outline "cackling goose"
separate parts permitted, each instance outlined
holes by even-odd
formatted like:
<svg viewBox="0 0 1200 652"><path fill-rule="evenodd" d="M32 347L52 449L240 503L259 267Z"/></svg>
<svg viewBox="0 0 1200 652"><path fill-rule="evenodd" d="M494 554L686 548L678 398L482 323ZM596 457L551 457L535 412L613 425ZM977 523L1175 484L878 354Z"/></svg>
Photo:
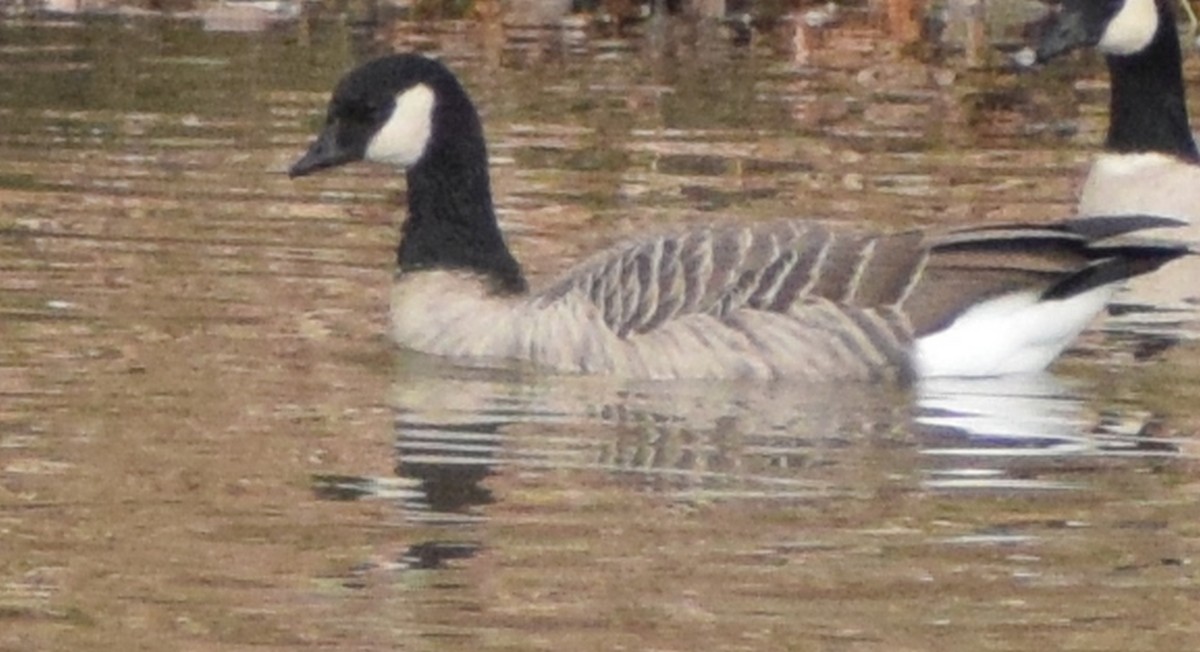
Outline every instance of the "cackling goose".
<svg viewBox="0 0 1200 652"><path fill-rule="evenodd" d="M1106 55L1111 80L1110 119L1104 153L1093 165L1081 197L1079 213L1089 215L1146 212L1200 221L1200 152L1190 128L1182 74L1181 51L1171 0L1115 0L1107 3L1093 0L1066 0L1056 19L1039 44L1037 58L1043 62L1078 47L1093 46Z"/></svg>
<svg viewBox="0 0 1200 652"><path fill-rule="evenodd" d="M391 336L401 346L430 354L460 358L476 365L518 360L553 371L658 379L697 378L794 378L816 380L998 375L1040 370L1053 360L1103 307L1119 281L1152 270L1184 253L1182 248L1135 242L1127 234L1172 221L1140 216L1077 219L1049 225L994 225L894 233L801 220L765 224L721 226L644 239L597 254L539 291L529 292L523 272L505 244L493 209L485 143L478 114L456 77L439 62L414 54L382 57L352 70L336 85L321 134L289 171L292 178L362 159L406 169L409 215L402 228L391 310Z"/></svg>
<svg viewBox="0 0 1200 652"><path fill-rule="evenodd" d="M1189 122L1182 71L1180 42L1173 10L1174 0L1066 0L1038 47L1037 60L1045 61L1079 47L1091 46L1105 54L1111 80L1110 119L1104 152L1094 161L1079 197L1078 212L1082 215L1111 215L1131 213L1147 213L1184 219L1190 225L1159 236L1194 246L1200 245L1200 155ZM1119 329L1176 337L1194 337L1200 293L1200 258L1191 257L1172 264L1161 273L1134 280L1116 302L1138 307L1112 323Z"/></svg>

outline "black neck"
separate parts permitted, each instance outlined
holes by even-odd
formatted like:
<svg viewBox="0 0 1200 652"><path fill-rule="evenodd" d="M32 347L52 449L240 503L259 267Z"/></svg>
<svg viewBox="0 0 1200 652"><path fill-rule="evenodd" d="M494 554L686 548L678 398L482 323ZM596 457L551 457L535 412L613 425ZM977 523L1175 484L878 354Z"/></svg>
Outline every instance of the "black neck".
<svg viewBox="0 0 1200 652"><path fill-rule="evenodd" d="M424 157L407 171L408 214L398 250L398 265L401 273L424 270L449 269L479 273L491 281L495 291L502 293L521 293L528 288L519 265L508 250L498 226L492 202L485 149L481 132L477 138L464 138L458 143L431 143ZM435 139L439 128L435 126Z"/></svg>
<svg viewBox="0 0 1200 652"><path fill-rule="evenodd" d="M1110 125L1105 146L1108 150L1122 153L1137 152L1156 152L1176 156L1189 161L1200 162L1200 156L1189 124L1181 66L1181 51L1172 14L1167 10L1160 13L1161 19L1153 41L1145 50L1128 56L1109 55L1107 59L1112 83L1110 106Z"/></svg>

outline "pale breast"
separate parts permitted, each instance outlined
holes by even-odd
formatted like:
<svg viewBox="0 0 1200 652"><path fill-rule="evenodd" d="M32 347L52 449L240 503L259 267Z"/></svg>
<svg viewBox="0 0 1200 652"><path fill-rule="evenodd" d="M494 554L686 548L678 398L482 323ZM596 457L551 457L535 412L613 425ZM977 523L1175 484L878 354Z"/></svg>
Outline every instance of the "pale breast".
<svg viewBox="0 0 1200 652"><path fill-rule="evenodd" d="M1146 214L1187 219L1191 224L1185 227L1142 231L1139 236L1183 243L1200 248L1200 167L1163 154L1146 153L1142 154L1103 154L1093 164L1081 194L1078 211L1081 215ZM1111 322L1119 328L1137 331L1157 330L1159 321L1174 325L1180 321L1193 322L1197 319L1196 304L1200 297L1200 257L1188 256L1170 263L1156 272L1131 279L1116 299L1117 303L1151 307L1151 311L1135 311Z"/></svg>
<svg viewBox="0 0 1200 652"><path fill-rule="evenodd" d="M1165 229L1159 233L1143 232L1138 235L1200 243L1200 167L1163 154L1148 153L1144 154L1105 154L1100 156L1092 166L1082 191L1078 208L1079 215L1147 214L1187 219L1193 223L1193 227Z"/></svg>
<svg viewBox="0 0 1200 652"><path fill-rule="evenodd" d="M783 313L746 309L720 315L697 313L678 316L647 332L618 334L606 324L600 310L583 290L572 290L552 299L493 295L479 277L445 270L404 274L392 288L391 335L399 346L429 354L469 360L520 361L559 372L601 374L650 379L766 379L786 377L826 382L835 379L872 380L904 373L908 366L906 352L909 335L896 320L871 310L856 310L825 301L804 302Z"/></svg>
<svg viewBox="0 0 1200 652"><path fill-rule="evenodd" d="M398 345L427 354L460 358L528 361L542 367L569 372L603 373L612 371L611 359L619 345L617 336L604 325L593 305L577 296L567 295L554 302L536 304L527 296L496 294L480 276L452 271L424 271L402 275L393 286L391 297L391 336Z"/></svg>

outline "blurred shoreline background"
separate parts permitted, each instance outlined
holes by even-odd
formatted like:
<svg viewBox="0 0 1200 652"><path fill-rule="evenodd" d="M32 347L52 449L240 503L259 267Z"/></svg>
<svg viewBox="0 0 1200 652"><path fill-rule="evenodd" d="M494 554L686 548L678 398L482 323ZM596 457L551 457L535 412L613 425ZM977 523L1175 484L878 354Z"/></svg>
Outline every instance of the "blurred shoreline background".
<svg viewBox="0 0 1200 652"><path fill-rule="evenodd" d="M155 16L202 21L207 31L259 31L290 22L336 17L361 27L392 21L456 21L500 28L543 28L585 31L609 37L636 36L656 29L667 15L707 26L711 32L742 44L757 38L785 38L803 50L815 30L839 22L846 12L865 12L875 28L881 28L898 42L960 51L977 63L985 60L985 47L1016 47L1026 27L1048 13L1047 3L1036 0L854 0L838 2L822 0L307 0L6 0L0 3L0 12L10 18L53 15Z"/></svg>

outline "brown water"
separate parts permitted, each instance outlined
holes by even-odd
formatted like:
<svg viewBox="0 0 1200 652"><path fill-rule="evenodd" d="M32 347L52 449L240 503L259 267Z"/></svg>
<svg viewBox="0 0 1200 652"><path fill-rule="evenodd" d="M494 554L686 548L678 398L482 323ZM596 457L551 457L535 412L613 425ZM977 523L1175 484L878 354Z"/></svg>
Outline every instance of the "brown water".
<svg viewBox="0 0 1200 652"><path fill-rule="evenodd" d="M205 32L198 20L122 17L10 18L0 26L0 551L0 650L414 649L419 650L1191 650L1200 634L1200 490L1195 463L1200 357L1190 343L1144 360L1126 341L1092 334L1049 376L991 383L943 383L914 390L747 384L631 384L459 370L393 350L383 336L402 179L366 166L292 183L282 173L308 142L336 76L367 53L414 47L439 53L459 72L484 112L503 227L536 281L619 238L694 220L756 219L800 214L901 225L970 219L1039 219L1066 214L1104 124L1105 93L1097 61L1086 59L1028 76L966 67L958 56L920 61L865 13L850 12L841 23L804 38L813 49L801 58L787 32L734 48L722 35L664 23L618 39L559 29L502 31L458 23L348 25L316 14L255 34Z"/></svg>

